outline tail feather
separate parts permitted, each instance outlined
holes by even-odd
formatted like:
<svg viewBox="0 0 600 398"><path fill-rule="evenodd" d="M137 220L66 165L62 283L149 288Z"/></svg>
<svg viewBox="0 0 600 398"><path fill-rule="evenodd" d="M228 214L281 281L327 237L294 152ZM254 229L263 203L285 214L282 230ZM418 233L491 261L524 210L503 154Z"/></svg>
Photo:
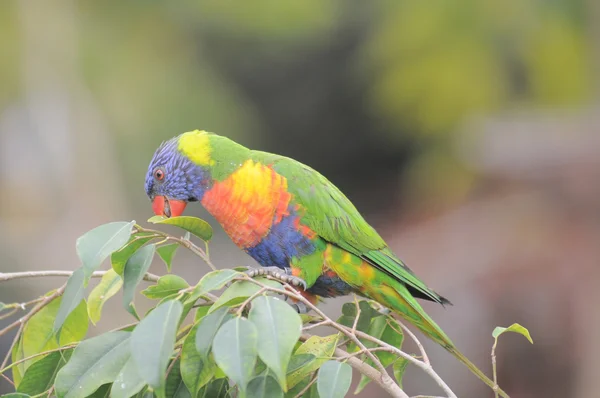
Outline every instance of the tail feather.
<svg viewBox="0 0 600 398"><path fill-rule="evenodd" d="M508 394L501 389L456 348L454 344L446 334L442 330L426 313L415 299L410 294L404 285L399 284L391 286L379 286L378 291L366 292L374 299L391 309L403 318L414 325L426 336L442 346L447 350L466 366L476 376L492 389L497 389L498 394L504 398L509 398Z"/></svg>

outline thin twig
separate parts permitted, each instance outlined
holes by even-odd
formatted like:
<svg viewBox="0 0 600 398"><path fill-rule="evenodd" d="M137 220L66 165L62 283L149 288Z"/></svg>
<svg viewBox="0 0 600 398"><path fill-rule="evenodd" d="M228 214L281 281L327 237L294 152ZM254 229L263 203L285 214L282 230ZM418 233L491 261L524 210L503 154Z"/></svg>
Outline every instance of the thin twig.
<svg viewBox="0 0 600 398"><path fill-rule="evenodd" d="M6 365L12 353L13 348L15 347L24 328L25 323L21 323L21 324L9 348L5 357L0 365L0 369L3 369Z"/></svg>
<svg viewBox="0 0 600 398"><path fill-rule="evenodd" d="M356 309L356 315L353 324L352 328L352 332L353 334L356 330L357 326L361 313L360 305L359 304L356 294L353 294L354 301Z"/></svg>
<svg viewBox="0 0 600 398"><path fill-rule="evenodd" d="M301 398L312 386L317 380L318 378L318 374L316 371L313 377L309 383L296 395L295 396L294 398Z"/></svg>
<svg viewBox="0 0 600 398"><path fill-rule="evenodd" d="M135 227L139 232L144 232L154 234L164 238L165 241L170 240L178 243L182 246L186 248L191 251L202 259L211 269L216 271L217 269L211 261L207 253L202 249L187 239L174 237L160 231L144 228L136 224Z"/></svg>
<svg viewBox="0 0 600 398"><path fill-rule="evenodd" d="M241 316L244 309L250 302L260 295L267 291L267 289L263 287L249 297L241 304L236 312L237 317Z"/></svg>
<svg viewBox="0 0 600 398"><path fill-rule="evenodd" d="M496 338L492 347L491 355L493 372L493 379L494 385L493 390L496 398L500 397L499 396L498 388L499 388L497 381L497 371L496 356L495 352L497 344L497 340Z"/></svg>
<svg viewBox="0 0 600 398"><path fill-rule="evenodd" d="M175 364L180 357L181 357L182 353L183 350L179 350L179 351L175 357L172 361L167 369L165 377L165 381L167 379Z"/></svg>
<svg viewBox="0 0 600 398"><path fill-rule="evenodd" d="M17 279L29 278L42 277L70 277L75 271L51 270L49 271L36 271L22 272L4 273L0 273L0 282ZM158 281L159 276L150 273L146 273L143 280L154 282ZM92 278L96 278L104 276L108 271L95 271L91 276ZM43 297L39 302L44 300Z"/></svg>
<svg viewBox="0 0 600 398"><path fill-rule="evenodd" d="M422 344L417 338L415 334L407 327L400 321L398 319L392 318L402 329L406 334L408 334L415 343L417 346L421 354L424 363L430 366L430 361ZM390 327L392 327L393 329L393 327L390 323Z"/></svg>
<svg viewBox="0 0 600 398"><path fill-rule="evenodd" d="M1 316L0 315L0 320L2 320L10 317L16 313L20 309L18 308L13 308L12 310L5 314Z"/></svg>
<svg viewBox="0 0 600 398"><path fill-rule="evenodd" d="M63 351L71 348L75 348L78 344L70 344L58 348L49 350L31 355L31 356L21 359L12 363L8 366L4 368L0 369L0 373L3 373L8 370L19 364L40 356L48 354L59 351Z"/></svg>
<svg viewBox="0 0 600 398"><path fill-rule="evenodd" d="M39 303L26 315L22 318L14 322L0 331L0 336L1 336L7 333L11 330L25 323L38 312L53 300L58 297L62 295L67 284L65 284L62 286L52 294L44 298L44 300Z"/></svg>
<svg viewBox="0 0 600 398"><path fill-rule="evenodd" d="M311 324L303 327L303 331L307 331L320 326L324 326L328 324L329 321L325 320L326 321L321 321L315 324Z"/></svg>
<svg viewBox="0 0 600 398"><path fill-rule="evenodd" d="M12 385L15 386L15 384L9 377L2 373L1 372L0 377L2 377L3 378Z"/></svg>

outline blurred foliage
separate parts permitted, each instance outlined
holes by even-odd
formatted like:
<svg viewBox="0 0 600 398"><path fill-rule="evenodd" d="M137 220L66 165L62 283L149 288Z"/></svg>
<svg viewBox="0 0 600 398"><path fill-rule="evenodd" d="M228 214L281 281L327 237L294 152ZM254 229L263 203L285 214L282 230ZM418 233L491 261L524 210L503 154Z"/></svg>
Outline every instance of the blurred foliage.
<svg viewBox="0 0 600 398"><path fill-rule="evenodd" d="M280 151L287 146L292 157L296 146L314 155L305 159L349 190L363 177L354 159L363 156L367 175L381 175L381 181L389 181L389 170L403 173L404 191L419 200L431 196L452 202L468 193L475 177L454 159L452 143L461 126L474 116L512 108L577 105L589 99L592 76L584 1L495 0L418 1L379 0L371 2L331 0L233 2L229 1L131 2L82 0L49 9L48 25L61 21L51 14L72 11L76 26L77 66L116 135L128 181L138 181L158 137L165 138L196 127L225 134L248 145L259 140L282 143L260 146ZM5 3L0 11L0 50L5 61L0 72L0 105L8 103L27 89L19 78L20 62L26 63L26 36L20 26L24 9L15 1ZM336 148L339 171L322 161ZM128 184L129 193L140 195L139 185ZM309 78L293 72L313 68ZM390 160L374 164L379 157ZM299 87L291 85L300 78ZM342 142L348 136L356 138Z"/></svg>
<svg viewBox="0 0 600 398"><path fill-rule="evenodd" d="M492 111L508 106L511 101L524 101L536 105L569 105L579 103L588 97L590 75L586 50L585 28L579 17L581 4L571 1L495 0L483 2L472 0L463 0L454 2L434 1L429 2L387 1L385 10L367 45L368 57L376 72L372 93L374 111L400 125L410 125L410 131L428 133L450 133L470 115Z"/></svg>

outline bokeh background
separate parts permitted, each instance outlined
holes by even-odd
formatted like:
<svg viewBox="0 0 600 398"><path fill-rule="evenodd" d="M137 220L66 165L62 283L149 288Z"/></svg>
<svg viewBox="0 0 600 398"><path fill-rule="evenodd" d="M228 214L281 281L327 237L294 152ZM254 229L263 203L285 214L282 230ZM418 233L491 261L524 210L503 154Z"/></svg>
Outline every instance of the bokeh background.
<svg viewBox="0 0 600 398"><path fill-rule="evenodd" d="M147 1L3 0L0 9L0 271L76 268L75 238L103 222L150 218L152 210L143 190L146 167L160 141L196 128L220 133L251 147L291 156L316 168L340 186L401 257L431 286L452 300L455 306L444 308L426 303L425 307L468 356L489 373L493 327L518 322L530 329L535 345L516 335L502 336L498 351L500 385L514 397L599 397L600 335L600 115L599 111L600 3L596 0L456 0L452 1L360 0ZM460 397L492 397L492 393L440 347L425 341L435 368ZM255 264L229 241L212 218L197 205L188 208L188 214L208 218L217 232L211 247L212 259L220 268ZM0 302L26 301L62 283L62 278L13 281L0 286ZM416 369L409 369L404 383L408 394L440 394L436 386ZM194 284L207 268L181 250L174 269ZM105 310L103 321L91 334L131 321L115 297ZM346 298L327 301L326 310L334 316ZM383 396L381 389L371 384L361 396ZM4 353L12 336L0 340ZM153 272L166 272L157 261Z"/></svg>

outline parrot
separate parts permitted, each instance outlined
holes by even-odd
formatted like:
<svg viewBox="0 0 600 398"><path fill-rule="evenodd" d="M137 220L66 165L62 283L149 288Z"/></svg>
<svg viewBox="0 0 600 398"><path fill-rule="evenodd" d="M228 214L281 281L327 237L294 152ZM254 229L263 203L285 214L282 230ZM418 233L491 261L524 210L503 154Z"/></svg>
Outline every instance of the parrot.
<svg viewBox="0 0 600 398"><path fill-rule="evenodd" d="M348 198L329 180L311 167L288 157L247 148L224 136L201 130L193 130L179 135L160 144L149 165L145 181L145 190L156 216L176 217L182 215L188 202L199 202L219 223L235 245L245 252L263 267L250 275L269 274L295 285L311 303L317 303L320 299L355 294L374 300L415 326L426 336L444 348L470 369L477 377L504 397L509 396L503 391L458 350L452 341L425 311L416 299L420 299L442 304L451 304L449 300L429 288L388 246L381 236L367 222Z"/></svg>

